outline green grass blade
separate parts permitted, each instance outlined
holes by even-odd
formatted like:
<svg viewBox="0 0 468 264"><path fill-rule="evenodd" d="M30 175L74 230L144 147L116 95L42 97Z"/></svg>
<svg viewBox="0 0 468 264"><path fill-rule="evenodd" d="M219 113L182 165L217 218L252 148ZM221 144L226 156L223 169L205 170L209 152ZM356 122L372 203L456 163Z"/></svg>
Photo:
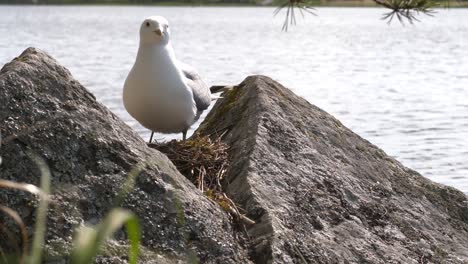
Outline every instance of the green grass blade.
<svg viewBox="0 0 468 264"><path fill-rule="evenodd" d="M139 253L139 245L141 237L141 234L140 225L137 217L133 217L127 221L126 226L127 232L130 242L129 260L130 264L137 264L137 261Z"/></svg>
<svg viewBox="0 0 468 264"><path fill-rule="evenodd" d="M48 206L48 196L50 189L50 180L51 176L50 171L44 160L36 155L30 154L32 160L36 163L40 170L41 174L40 199L39 206L37 210L34 237L32 243L32 251L28 261L29 264L37 264L41 263L42 253L43 249L45 232L46 228L46 217Z"/></svg>
<svg viewBox="0 0 468 264"><path fill-rule="evenodd" d="M99 252L100 247L105 243L107 239L111 237L113 233L117 231L124 225L125 225L130 242L129 259L130 264L137 264L137 260L139 252L139 247L141 236L141 231L138 219L134 214L127 210L120 208L113 208L108 214L102 222L94 228L85 227L78 230L74 240L74 248L72 254L72 264L87 264L92 262Z"/></svg>
<svg viewBox="0 0 468 264"><path fill-rule="evenodd" d="M94 228L84 226L79 229L76 234L73 242L74 248L71 256L72 260L72 263L91 263L94 256L98 253L98 249L94 247L96 246L97 232Z"/></svg>

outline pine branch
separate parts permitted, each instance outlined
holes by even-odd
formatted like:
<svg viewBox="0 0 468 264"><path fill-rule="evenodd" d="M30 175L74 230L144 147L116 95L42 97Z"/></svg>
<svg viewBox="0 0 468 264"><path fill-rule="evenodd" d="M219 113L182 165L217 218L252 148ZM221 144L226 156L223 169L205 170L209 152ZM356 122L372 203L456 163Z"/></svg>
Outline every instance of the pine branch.
<svg viewBox="0 0 468 264"><path fill-rule="evenodd" d="M382 20L388 20L387 23L390 24L393 20L396 17L401 24L405 24L406 21L412 24L416 21L419 21L417 17L419 15L424 15L433 16L435 12L433 8L443 5L448 8L451 0L373 0L376 4L391 10L382 16ZM315 10L311 5L310 0L288 0L274 10L275 17L282 9L286 8L286 16L282 28L283 31L287 31L289 26L296 24L295 9L296 7L298 9L303 17L305 12L316 16ZM458 2L461 0L455 0Z"/></svg>
<svg viewBox="0 0 468 264"><path fill-rule="evenodd" d="M388 20L389 25L395 17L398 19L401 24L405 24L405 20L412 24L416 21L419 21L416 16L420 14L431 16L436 12L432 9L440 4L431 0L373 0L375 3L391 10L390 12L384 14L382 18L384 20Z"/></svg>
<svg viewBox="0 0 468 264"><path fill-rule="evenodd" d="M287 31L289 25L296 25L295 8L299 9L300 13L304 18L304 12L312 15L316 15L314 12L315 9L308 5L306 0L289 0L289 1L279 6L279 7L275 9L274 13L275 17L283 8L287 8L286 13L285 21L284 22L282 28L283 31Z"/></svg>

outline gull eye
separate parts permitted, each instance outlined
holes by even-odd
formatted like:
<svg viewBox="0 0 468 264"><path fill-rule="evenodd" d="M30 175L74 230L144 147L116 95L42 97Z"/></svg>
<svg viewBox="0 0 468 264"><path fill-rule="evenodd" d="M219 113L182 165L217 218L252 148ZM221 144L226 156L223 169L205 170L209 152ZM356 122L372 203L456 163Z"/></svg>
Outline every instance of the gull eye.
<svg viewBox="0 0 468 264"><path fill-rule="evenodd" d="M146 27L149 27L150 25L150 23L148 22L146 22Z"/></svg>

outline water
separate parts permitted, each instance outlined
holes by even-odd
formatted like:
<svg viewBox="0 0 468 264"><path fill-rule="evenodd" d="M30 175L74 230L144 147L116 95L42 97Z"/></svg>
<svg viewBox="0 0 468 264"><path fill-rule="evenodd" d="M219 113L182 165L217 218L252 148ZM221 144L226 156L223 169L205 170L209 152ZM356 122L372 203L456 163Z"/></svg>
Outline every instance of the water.
<svg viewBox="0 0 468 264"><path fill-rule="evenodd" d="M238 84L248 75L261 74L271 76L307 99L335 116L354 131L380 147L403 163L435 181L456 187L464 192L468 191L468 9L439 10L434 18L422 17L422 21L414 26L388 25L379 19L385 10L366 8L318 8L318 16L298 20L299 25L285 33L280 31L284 16L272 17L273 8L238 8L142 7L102 7L0 6L0 65L8 62L30 45L45 50L66 66L81 83L92 91L98 99L133 127L147 140L149 133L130 118L123 108L121 97L123 82L133 63L137 49L139 24L145 16L158 14L170 19L176 55L182 60L198 68L210 84Z"/></svg>

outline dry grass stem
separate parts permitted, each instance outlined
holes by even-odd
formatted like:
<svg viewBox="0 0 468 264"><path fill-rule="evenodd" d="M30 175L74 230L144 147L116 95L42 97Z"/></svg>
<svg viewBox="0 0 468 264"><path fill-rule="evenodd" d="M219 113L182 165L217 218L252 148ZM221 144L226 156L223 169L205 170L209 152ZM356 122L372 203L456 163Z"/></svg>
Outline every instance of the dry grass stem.
<svg viewBox="0 0 468 264"><path fill-rule="evenodd" d="M6 227L2 225L0 226L0 230L7 236L11 243L15 246L16 250L19 254L18 264L19 263L23 263L25 257L27 253L28 243L28 237L26 229L26 227L18 213L10 208L2 205L0 205L0 211L9 216L16 224L19 227L21 235L21 240L22 238L21 244L22 246L20 251L19 246L19 244L15 237Z"/></svg>

